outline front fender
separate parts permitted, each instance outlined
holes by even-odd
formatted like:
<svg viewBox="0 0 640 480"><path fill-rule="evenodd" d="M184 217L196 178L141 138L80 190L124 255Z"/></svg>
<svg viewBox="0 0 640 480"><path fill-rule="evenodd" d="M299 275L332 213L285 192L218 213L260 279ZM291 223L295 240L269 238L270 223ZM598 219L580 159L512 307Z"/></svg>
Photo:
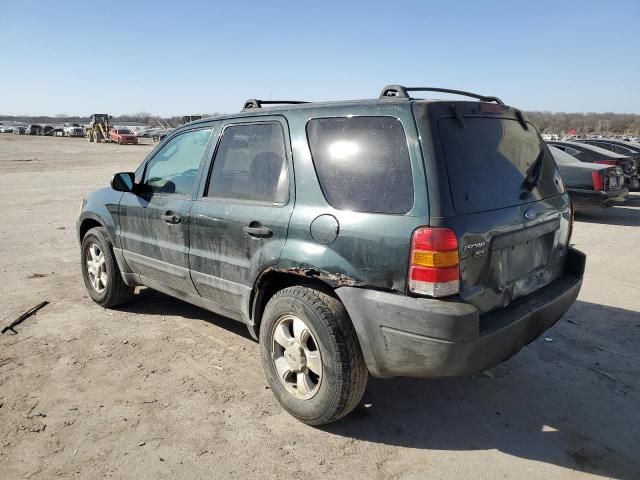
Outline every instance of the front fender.
<svg viewBox="0 0 640 480"><path fill-rule="evenodd" d="M82 242L83 226L88 219L98 223L107 229L108 233L115 248L120 248L120 241L118 233L118 218L119 204L123 194L107 187L90 193L84 199L76 226L79 241Z"/></svg>

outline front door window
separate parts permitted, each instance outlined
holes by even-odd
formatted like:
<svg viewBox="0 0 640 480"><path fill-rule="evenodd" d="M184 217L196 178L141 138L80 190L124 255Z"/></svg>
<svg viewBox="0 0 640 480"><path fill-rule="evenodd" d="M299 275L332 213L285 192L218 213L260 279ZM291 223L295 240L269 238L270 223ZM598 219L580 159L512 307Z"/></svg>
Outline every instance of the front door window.
<svg viewBox="0 0 640 480"><path fill-rule="evenodd" d="M184 133L173 138L157 153L147 165L142 183L145 191L156 193L184 195L190 196L193 191L200 166L212 129L208 128Z"/></svg>

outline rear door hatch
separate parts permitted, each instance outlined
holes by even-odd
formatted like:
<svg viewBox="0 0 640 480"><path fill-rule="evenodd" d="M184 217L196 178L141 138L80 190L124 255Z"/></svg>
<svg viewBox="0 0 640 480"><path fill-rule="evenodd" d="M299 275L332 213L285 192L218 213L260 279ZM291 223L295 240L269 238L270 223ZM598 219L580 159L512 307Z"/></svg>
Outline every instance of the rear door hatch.
<svg viewBox="0 0 640 480"><path fill-rule="evenodd" d="M420 133L425 160L431 212L430 225L452 228L457 234L459 246L461 283L460 296L484 313L500 308L550 283L562 274L567 250L571 213L569 200L553 157L533 126L516 110L510 107L482 102L414 102L414 112Z"/></svg>

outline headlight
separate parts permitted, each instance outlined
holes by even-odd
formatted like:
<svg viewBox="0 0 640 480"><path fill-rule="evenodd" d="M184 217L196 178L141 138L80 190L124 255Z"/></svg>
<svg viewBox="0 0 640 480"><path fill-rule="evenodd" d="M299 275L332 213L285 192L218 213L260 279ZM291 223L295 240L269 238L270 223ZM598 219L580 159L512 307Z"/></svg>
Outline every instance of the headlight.
<svg viewBox="0 0 640 480"><path fill-rule="evenodd" d="M80 216L84 207L86 203L86 202L85 198L82 198L78 214L78 218Z"/></svg>

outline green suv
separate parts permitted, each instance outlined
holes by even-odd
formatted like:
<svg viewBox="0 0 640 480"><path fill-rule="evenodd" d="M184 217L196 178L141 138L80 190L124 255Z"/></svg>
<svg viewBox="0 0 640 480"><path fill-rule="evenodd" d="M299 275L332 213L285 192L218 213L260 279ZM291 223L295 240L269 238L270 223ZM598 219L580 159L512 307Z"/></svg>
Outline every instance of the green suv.
<svg viewBox="0 0 640 480"><path fill-rule="evenodd" d="M349 413L361 401L369 373L377 377L439 377L471 374L504 361L559 320L579 295L586 257L569 246L572 224L571 205L555 163L545 143L520 111L495 98L455 90L386 86L378 99L322 103L247 101L241 113L197 120L171 132L133 173L116 173L109 187L91 193L85 198L77 224L84 281L91 297L103 307L114 307L133 297L134 287L144 285L244 323L260 344L263 365L269 385L284 409L311 426L329 423ZM412 91L436 91L471 97L472 101L415 99Z"/></svg>

